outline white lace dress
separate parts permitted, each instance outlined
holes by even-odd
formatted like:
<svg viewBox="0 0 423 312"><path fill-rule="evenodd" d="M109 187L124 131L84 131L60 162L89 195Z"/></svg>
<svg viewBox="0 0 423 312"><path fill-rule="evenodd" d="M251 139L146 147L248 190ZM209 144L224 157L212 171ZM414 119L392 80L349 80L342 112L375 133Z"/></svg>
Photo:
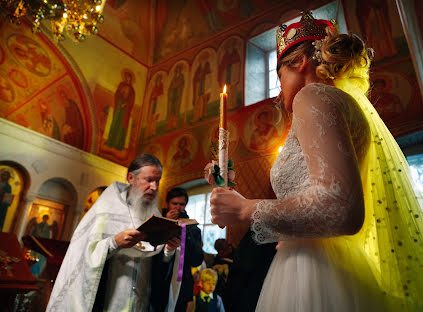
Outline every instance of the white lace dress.
<svg viewBox="0 0 423 312"><path fill-rule="evenodd" d="M383 311L381 300L383 296L380 292L364 253L349 247L348 235L357 231L354 220L361 220L364 203L359 170L368 146L369 128L366 120L357 103L349 95L334 87L322 84L312 83L303 88L294 98L292 127L282 151L276 160L271 170L271 184L277 196L277 200L264 200L258 203L252 217L252 226L255 242L260 243L282 241L265 280L257 306L256 311L323 311Z"/></svg>

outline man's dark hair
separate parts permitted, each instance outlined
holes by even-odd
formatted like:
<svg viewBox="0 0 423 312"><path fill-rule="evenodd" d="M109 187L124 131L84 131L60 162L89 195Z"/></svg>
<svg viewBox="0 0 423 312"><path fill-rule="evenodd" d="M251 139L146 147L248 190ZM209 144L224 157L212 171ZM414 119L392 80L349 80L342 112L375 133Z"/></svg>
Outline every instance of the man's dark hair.
<svg viewBox="0 0 423 312"><path fill-rule="evenodd" d="M143 167L153 165L158 167L162 170L162 165L159 159L154 156L155 155L147 154L142 154L138 156L131 162L131 163L128 168L128 173L136 171Z"/></svg>
<svg viewBox="0 0 423 312"><path fill-rule="evenodd" d="M188 195L185 189L178 187L174 187L176 188L172 188L167 194L166 197L166 201L168 204L170 200L176 197L179 197L184 196L187 204L188 202Z"/></svg>
<svg viewBox="0 0 423 312"><path fill-rule="evenodd" d="M218 252L225 249L227 246L228 245L225 239L221 238L222 239L217 239L214 244L214 247Z"/></svg>

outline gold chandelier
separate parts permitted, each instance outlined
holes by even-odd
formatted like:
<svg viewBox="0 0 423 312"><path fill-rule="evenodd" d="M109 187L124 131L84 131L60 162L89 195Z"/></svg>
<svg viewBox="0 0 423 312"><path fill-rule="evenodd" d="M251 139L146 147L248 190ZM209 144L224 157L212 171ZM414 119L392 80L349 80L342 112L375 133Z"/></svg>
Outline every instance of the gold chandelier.
<svg viewBox="0 0 423 312"><path fill-rule="evenodd" d="M3 14L12 22L19 22L21 18L28 17L32 22L32 27L34 32L39 31L42 20L50 20L53 34L57 40L64 40L66 35L76 41L84 41L89 34L98 34L98 29L97 24L104 22L103 10L106 0L1 0L0 8Z"/></svg>

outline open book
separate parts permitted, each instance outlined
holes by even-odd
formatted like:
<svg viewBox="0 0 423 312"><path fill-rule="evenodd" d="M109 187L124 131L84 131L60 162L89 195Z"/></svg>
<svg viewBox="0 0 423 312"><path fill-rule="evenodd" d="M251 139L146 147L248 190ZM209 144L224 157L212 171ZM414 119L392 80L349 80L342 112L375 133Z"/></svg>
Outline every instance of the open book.
<svg viewBox="0 0 423 312"><path fill-rule="evenodd" d="M190 227L199 224L195 219L176 219L178 220L163 217L155 215L152 215L137 228L138 231L145 233L147 237L143 240L149 242L153 246L164 244L169 240L174 237L180 238L182 229L181 224L184 223L187 225L187 233L190 229Z"/></svg>

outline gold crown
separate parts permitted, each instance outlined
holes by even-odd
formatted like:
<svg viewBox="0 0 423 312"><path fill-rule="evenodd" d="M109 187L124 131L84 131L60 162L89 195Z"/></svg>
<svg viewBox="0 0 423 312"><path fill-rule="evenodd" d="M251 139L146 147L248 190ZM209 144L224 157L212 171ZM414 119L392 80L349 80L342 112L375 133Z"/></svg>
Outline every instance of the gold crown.
<svg viewBox="0 0 423 312"><path fill-rule="evenodd" d="M334 31L334 22L325 20L319 20L314 19L310 11L302 12L302 16L300 22L294 23L288 26L284 25L279 26L276 32L276 37L277 49L278 61L285 51L297 43L307 40L317 40L322 39L326 37L326 28L329 27Z"/></svg>

